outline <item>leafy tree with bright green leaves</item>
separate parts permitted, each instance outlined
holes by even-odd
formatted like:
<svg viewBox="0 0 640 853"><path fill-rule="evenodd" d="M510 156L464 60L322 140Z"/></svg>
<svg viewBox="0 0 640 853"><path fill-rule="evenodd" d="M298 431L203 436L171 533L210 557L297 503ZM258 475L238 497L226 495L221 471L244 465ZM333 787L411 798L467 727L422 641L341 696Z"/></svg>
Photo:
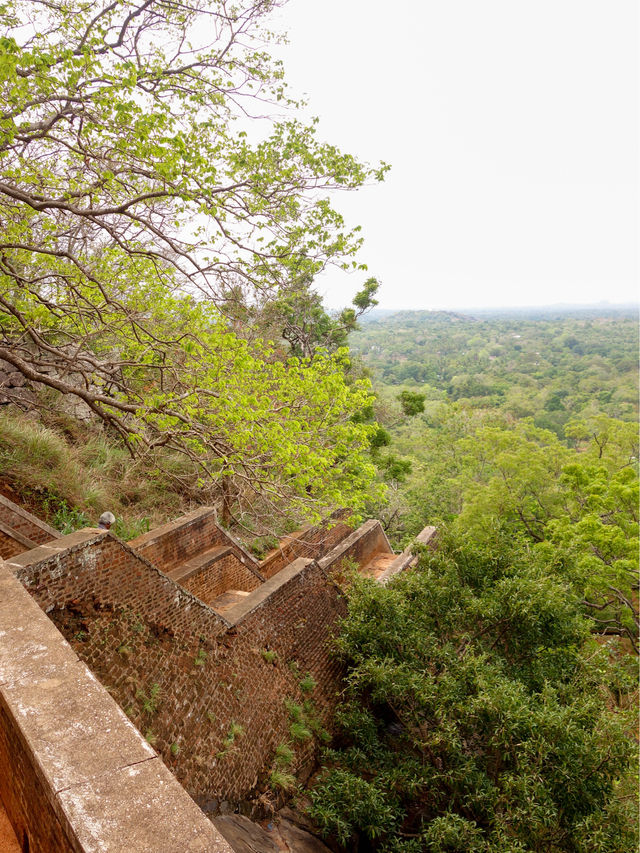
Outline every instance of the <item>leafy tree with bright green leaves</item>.
<svg viewBox="0 0 640 853"><path fill-rule="evenodd" d="M424 411L424 405L425 395L405 390L398 395L398 400L400 401L403 411L406 416L411 417Z"/></svg>
<svg viewBox="0 0 640 853"><path fill-rule="evenodd" d="M356 578L349 594L349 610L336 643L347 670L347 688L337 716L341 733L326 756L324 774L312 794L311 813L323 831L334 836L350 850L364 849L398 853L450 853L524 851L624 853L635 848L633 804L618 795L634 756L634 740L625 732L621 716L610 713L607 703L608 652L591 640L579 599L558 573L524 544L507 535L493 540L491 549L444 538L436 554L422 553L420 565L384 586Z"/></svg>
<svg viewBox="0 0 640 853"><path fill-rule="evenodd" d="M348 230L325 196L333 188L350 189L383 176L386 167L371 169L315 138L315 126L297 122L279 63L269 56L268 14L278 2L245 0L231 7L223 0L121 0L13 0L0 6L0 99L0 356L30 381L83 401L138 457L164 447L187 454L202 477L223 489L228 510L235 495L258 493L280 505L288 499L320 509L333 501L350 503L372 475L359 455L369 430L352 419L370 395L363 383L345 387L343 339L333 341L332 353L302 351L298 360L243 331L238 303L246 308L297 281L309 281L329 263L356 269L360 236ZM256 142L250 142L246 123L257 113L262 126ZM285 118L267 118L276 108Z"/></svg>

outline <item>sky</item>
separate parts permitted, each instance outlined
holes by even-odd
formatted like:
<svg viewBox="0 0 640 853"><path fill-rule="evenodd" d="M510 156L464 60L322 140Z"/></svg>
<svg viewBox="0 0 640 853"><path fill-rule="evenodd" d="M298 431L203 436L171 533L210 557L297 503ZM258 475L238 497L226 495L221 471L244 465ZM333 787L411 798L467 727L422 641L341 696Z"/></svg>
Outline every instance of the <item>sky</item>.
<svg viewBox="0 0 640 853"><path fill-rule="evenodd" d="M308 96L308 114L320 117L319 136L370 163L384 160L393 166L384 183L334 197L334 202L349 224L362 226L365 242L360 258L383 284L379 295L381 308L439 309L630 301L638 300L638 12L636 0L387 0L292 0L273 17L274 28L289 32L289 46L280 49L291 91ZM330 308L346 305L366 277L331 271L315 282Z"/></svg>

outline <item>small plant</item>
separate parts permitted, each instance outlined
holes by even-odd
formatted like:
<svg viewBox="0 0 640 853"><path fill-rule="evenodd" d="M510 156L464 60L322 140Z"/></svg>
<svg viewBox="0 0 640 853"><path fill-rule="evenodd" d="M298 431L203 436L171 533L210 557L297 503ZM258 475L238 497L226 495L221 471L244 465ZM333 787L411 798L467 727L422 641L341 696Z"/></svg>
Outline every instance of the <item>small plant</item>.
<svg viewBox="0 0 640 853"><path fill-rule="evenodd" d="M207 719L210 723L214 723L217 719L215 714L210 711L207 711L206 714Z"/></svg>
<svg viewBox="0 0 640 853"><path fill-rule="evenodd" d="M142 621L140 616L136 613L136 620L132 626L132 630L136 633L142 633L144 630L144 624Z"/></svg>
<svg viewBox="0 0 640 853"><path fill-rule="evenodd" d="M292 738L297 741L303 741L312 737L312 732L304 723L295 721L291 723L289 730Z"/></svg>
<svg viewBox="0 0 640 853"><path fill-rule="evenodd" d="M298 677L300 673L300 669L297 660L293 659L287 662L288 667L293 674Z"/></svg>
<svg viewBox="0 0 640 853"><path fill-rule="evenodd" d="M149 744L153 746L157 740L157 736L153 733L152 729L149 728L145 733L145 739Z"/></svg>
<svg viewBox="0 0 640 853"><path fill-rule="evenodd" d="M289 791L295 788L297 784L295 778L292 774L280 769L274 769L271 773L269 779L270 787L274 790L278 790Z"/></svg>
<svg viewBox="0 0 640 853"><path fill-rule="evenodd" d="M198 651L194 660L194 666L203 666L207 660L208 656L207 652L201 647L198 650Z"/></svg>
<svg viewBox="0 0 640 853"><path fill-rule="evenodd" d="M179 754L180 750L180 746L175 742L173 742L170 746L170 751L171 755L175 757Z"/></svg>
<svg viewBox="0 0 640 853"><path fill-rule="evenodd" d="M276 651L267 649L263 649L261 653L263 658L266 663L270 664L274 664L277 660L278 656Z"/></svg>
<svg viewBox="0 0 640 853"><path fill-rule="evenodd" d="M122 655L126 658L133 652L132 648L125 643L123 643L117 648L117 652Z"/></svg>
<svg viewBox="0 0 640 853"><path fill-rule="evenodd" d="M293 722L299 723L303 723L303 708L292 700L290 699L285 699L284 704Z"/></svg>
<svg viewBox="0 0 640 853"><path fill-rule="evenodd" d="M142 700L142 708L143 712L152 715L157 712L159 705L159 699L160 687L158 683L154 683L151 688L150 692L148 697L140 688L136 693L136 698Z"/></svg>
<svg viewBox="0 0 640 853"><path fill-rule="evenodd" d="M287 767L293 762L295 755L294 751L289 744L283 743L278 745L275 751L275 755L274 759L277 766L280 767Z"/></svg>
<svg viewBox="0 0 640 853"><path fill-rule="evenodd" d="M87 632L83 630L79 630L74 636L74 639L81 642L85 641L88 637L89 636Z"/></svg>
<svg viewBox="0 0 640 853"><path fill-rule="evenodd" d="M224 757L229 751L233 745L236 739L243 736L245 732L244 727L240 724L234 721L231 721L230 727L227 735L223 742L223 750L222 750L216 754L220 758Z"/></svg>
<svg viewBox="0 0 640 853"><path fill-rule="evenodd" d="M306 675L299 683L300 690L306 695L311 694L317 685L317 683L311 674L307 673Z"/></svg>

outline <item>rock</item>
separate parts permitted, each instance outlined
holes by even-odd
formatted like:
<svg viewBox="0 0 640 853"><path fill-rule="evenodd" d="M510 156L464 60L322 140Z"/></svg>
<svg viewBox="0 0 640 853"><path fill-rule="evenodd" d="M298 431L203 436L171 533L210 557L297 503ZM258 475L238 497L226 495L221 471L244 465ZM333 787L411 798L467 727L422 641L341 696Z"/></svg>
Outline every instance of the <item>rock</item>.
<svg viewBox="0 0 640 853"><path fill-rule="evenodd" d="M315 836L301 829L294 824L286 820L281 820L278 826L279 832L283 840L288 846L291 853L331 853L330 849L321 841Z"/></svg>
<svg viewBox="0 0 640 853"><path fill-rule="evenodd" d="M232 847L235 853L331 853L330 849L317 838L286 819L281 819L278 824L270 823L268 831L241 814L214 817L212 821L218 830Z"/></svg>
<svg viewBox="0 0 640 853"><path fill-rule="evenodd" d="M242 815L235 814L216 817L212 821L217 829L225 838L236 853L282 853L283 849L276 842L273 838L273 834L269 833L261 827Z"/></svg>

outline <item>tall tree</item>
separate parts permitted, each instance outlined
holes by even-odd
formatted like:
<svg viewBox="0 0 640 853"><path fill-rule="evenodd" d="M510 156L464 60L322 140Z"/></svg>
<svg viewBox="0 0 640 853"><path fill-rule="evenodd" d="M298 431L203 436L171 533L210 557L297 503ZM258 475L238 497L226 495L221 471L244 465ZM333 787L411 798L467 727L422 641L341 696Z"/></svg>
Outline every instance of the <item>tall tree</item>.
<svg viewBox="0 0 640 853"><path fill-rule="evenodd" d="M0 90L3 107L0 123L0 356L32 381L82 399L97 416L120 433L133 454L163 445L188 453L207 475L223 470L238 477L242 443L230 416L282 423L281 411L310 414L315 404L309 383L301 382L309 365L281 359L273 350L246 349L222 317L231 300L252 301L258 295L286 286L294 275L312 277L330 263L357 268L354 256L360 241L322 194L332 188L353 188L370 179L381 179L386 167L371 169L315 138L315 125L304 126L293 115L280 64L268 54L267 14L279 3L268 0L114 0L16 0L0 5ZM303 494L319 495L317 465L306 479L293 462L302 454L286 441L279 446L292 448L289 462L280 461L279 475L255 461L269 453L267 446L245 450L244 473L258 489ZM332 361L323 360L314 379L345 405L328 423L347 422L360 403L336 386L341 355ZM254 375L260 363L269 405L251 407L251 387L226 395L252 358ZM348 467L349 444L336 439L340 452L325 458L323 468ZM335 438L325 419L318 419L316 447L329 447ZM249 142L248 123L262 118L261 141ZM277 120L264 118L275 109L290 114ZM364 438L354 437L356 457ZM275 487L287 476L288 488ZM311 416L304 429L314 430Z"/></svg>

